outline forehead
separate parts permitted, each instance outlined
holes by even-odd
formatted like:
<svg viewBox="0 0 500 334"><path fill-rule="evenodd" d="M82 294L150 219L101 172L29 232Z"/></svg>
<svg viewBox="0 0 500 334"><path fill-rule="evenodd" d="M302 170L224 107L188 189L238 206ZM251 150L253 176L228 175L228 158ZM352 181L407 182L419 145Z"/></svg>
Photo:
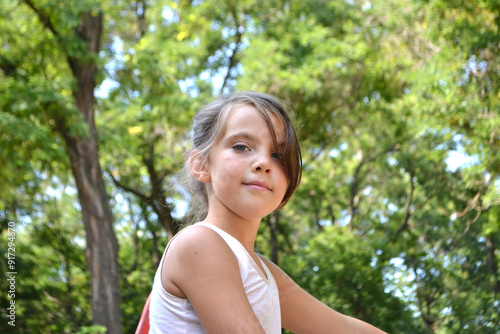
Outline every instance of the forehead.
<svg viewBox="0 0 500 334"><path fill-rule="evenodd" d="M279 142L284 135L284 131L285 127L282 120L272 111L260 111L251 105L240 105L233 108L228 114L224 128L224 136L232 132L243 130L256 131L260 132L265 129L272 131L266 119L266 115L269 118L275 133Z"/></svg>

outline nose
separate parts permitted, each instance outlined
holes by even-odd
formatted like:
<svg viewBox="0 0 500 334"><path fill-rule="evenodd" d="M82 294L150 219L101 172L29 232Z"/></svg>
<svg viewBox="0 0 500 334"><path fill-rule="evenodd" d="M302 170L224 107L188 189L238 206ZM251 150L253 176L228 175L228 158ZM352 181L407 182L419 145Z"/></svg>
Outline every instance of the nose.
<svg viewBox="0 0 500 334"><path fill-rule="evenodd" d="M270 173L271 171L272 161L271 163L271 158L268 154L262 153L257 156L256 155L256 159L254 163L253 170L256 172L260 172L262 171L266 173Z"/></svg>

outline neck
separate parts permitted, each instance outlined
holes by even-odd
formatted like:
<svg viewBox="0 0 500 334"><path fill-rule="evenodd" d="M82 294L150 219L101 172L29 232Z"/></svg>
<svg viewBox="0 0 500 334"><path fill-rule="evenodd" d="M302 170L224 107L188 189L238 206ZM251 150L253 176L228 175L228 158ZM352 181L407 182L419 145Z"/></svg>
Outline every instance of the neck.
<svg viewBox="0 0 500 334"><path fill-rule="evenodd" d="M220 228L231 235L239 241L247 250L250 253L254 252L254 244L261 220L260 219L250 220L243 219L234 214L226 213L223 215L215 215L209 211L208 216L203 220Z"/></svg>

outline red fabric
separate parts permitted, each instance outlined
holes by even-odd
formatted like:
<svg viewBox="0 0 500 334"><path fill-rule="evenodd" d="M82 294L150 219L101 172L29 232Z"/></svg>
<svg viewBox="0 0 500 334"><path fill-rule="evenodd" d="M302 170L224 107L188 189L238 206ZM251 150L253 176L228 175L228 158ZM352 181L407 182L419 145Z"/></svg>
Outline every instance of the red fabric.
<svg viewBox="0 0 500 334"><path fill-rule="evenodd" d="M135 334L148 334L149 332L149 314L150 298L150 294L147 299L140 318Z"/></svg>

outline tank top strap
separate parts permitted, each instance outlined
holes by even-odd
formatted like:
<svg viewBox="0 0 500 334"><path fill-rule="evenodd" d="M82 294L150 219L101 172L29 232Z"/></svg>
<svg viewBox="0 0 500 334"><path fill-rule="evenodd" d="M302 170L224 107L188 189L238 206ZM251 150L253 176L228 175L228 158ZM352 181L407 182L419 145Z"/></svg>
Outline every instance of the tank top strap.
<svg viewBox="0 0 500 334"><path fill-rule="evenodd" d="M250 265L266 283L269 283L269 276L272 275L267 267L263 261L259 258L260 263L264 269L264 272L260 269L256 262L251 256L244 246L234 237L220 228L214 225L207 222L199 222L193 225L209 227L211 229L222 237L231 249L239 261L244 259L249 262Z"/></svg>
<svg viewBox="0 0 500 334"><path fill-rule="evenodd" d="M207 222L202 221L195 224L193 225L200 226L204 226L209 228L218 234L219 234L230 247L233 251L234 253L235 249L238 253L240 253L242 249L246 252L246 251L239 241L231 235L220 228L214 225Z"/></svg>

